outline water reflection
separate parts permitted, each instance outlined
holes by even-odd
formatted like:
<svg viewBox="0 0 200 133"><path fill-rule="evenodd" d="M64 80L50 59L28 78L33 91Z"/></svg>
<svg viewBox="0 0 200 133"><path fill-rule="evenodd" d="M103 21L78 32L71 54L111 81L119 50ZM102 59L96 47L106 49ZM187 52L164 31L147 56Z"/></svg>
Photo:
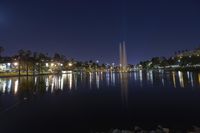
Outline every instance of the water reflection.
<svg viewBox="0 0 200 133"><path fill-rule="evenodd" d="M128 73L120 73L120 84L121 92L122 102L127 104L128 102Z"/></svg>
<svg viewBox="0 0 200 133"><path fill-rule="evenodd" d="M18 90L18 84L19 80L17 80L19 79L15 80L14 89L14 94L16 94Z"/></svg>
<svg viewBox="0 0 200 133"><path fill-rule="evenodd" d="M100 76L98 72L96 72L96 85L98 89L99 87L100 81L99 80L99 76Z"/></svg>
<svg viewBox="0 0 200 133"><path fill-rule="evenodd" d="M82 87L93 89L101 89L106 87L117 86L121 87L121 92L123 101L127 101L128 93L128 89L133 89L135 87L129 88L129 85L141 88L150 86L153 87L160 87L160 88L164 87L179 88L200 87L200 73L196 72L191 72L173 71L169 72L159 71L145 71L139 70L141 71L137 71L130 73L122 73L110 72L102 73L104 72L84 73L74 73L59 75L55 75L28 77L24 77L0 78L0 94L12 94L17 95L25 91L36 94L44 94L45 92L50 93L67 90L74 90L84 88Z"/></svg>
<svg viewBox="0 0 200 133"><path fill-rule="evenodd" d="M179 82L181 87L184 88L184 82L183 73L184 72L178 71Z"/></svg>
<svg viewBox="0 0 200 133"><path fill-rule="evenodd" d="M176 88L176 76L175 72L172 72L172 75L174 88Z"/></svg>

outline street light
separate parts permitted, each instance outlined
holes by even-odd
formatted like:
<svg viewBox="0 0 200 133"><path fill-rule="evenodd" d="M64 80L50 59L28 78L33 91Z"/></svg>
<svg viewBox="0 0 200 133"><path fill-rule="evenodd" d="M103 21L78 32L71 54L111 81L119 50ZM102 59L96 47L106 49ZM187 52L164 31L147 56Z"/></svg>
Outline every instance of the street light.
<svg viewBox="0 0 200 133"><path fill-rule="evenodd" d="M72 63L68 63L68 65L70 68L73 64Z"/></svg>
<svg viewBox="0 0 200 133"><path fill-rule="evenodd" d="M14 64L14 66L18 66L18 63L16 62L12 64Z"/></svg>

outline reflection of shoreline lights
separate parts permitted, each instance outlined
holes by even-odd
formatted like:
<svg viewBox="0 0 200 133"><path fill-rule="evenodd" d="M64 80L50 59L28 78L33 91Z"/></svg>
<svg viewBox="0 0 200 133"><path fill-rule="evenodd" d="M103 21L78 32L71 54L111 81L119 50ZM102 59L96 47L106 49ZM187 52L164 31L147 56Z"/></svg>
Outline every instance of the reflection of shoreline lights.
<svg viewBox="0 0 200 133"><path fill-rule="evenodd" d="M120 73L119 76L120 76L120 80L121 92L122 102L127 104L128 100L128 77L127 73Z"/></svg>
<svg viewBox="0 0 200 133"><path fill-rule="evenodd" d="M73 77L74 81L74 87L76 90L77 86L77 75L73 75L74 79Z"/></svg>
<svg viewBox="0 0 200 133"><path fill-rule="evenodd" d="M63 90L63 84L64 80L63 82L64 78L62 74L61 80L60 89Z"/></svg>
<svg viewBox="0 0 200 133"><path fill-rule="evenodd" d="M138 73L134 72L134 79L136 82L137 78L137 74Z"/></svg>
<svg viewBox="0 0 200 133"><path fill-rule="evenodd" d="M179 71L178 70L178 74L180 85L183 89L184 88L184 84L183 73Z"/></svg>
<svg viewBox="0 0 200 133"><path fill-rule="evenodd" d="M71 91L72 87L72 74L67 74L67 76L69 83L69 88Z"/></svg>
<svg viewBox="0 0 200 133"><path fill-rule="evenodd" d="M9 93L11 91L12 81L13 80L9 79L8 84L8 89L7 89Z"/></svg>
<svg viewBox="0 0 200 133"><path fill-rule="evenodd" d="M153 74L152 70L149 70L147 73L147 81L149 82L150 80L150 84L153 85Z"/></svg>
<svg viewBox="0 0 200 133"><path fill-rule="evenodd" d="M200 85L200 73L198 73L198 77L199 87Z"/></svg>
<svg viewBox="0 0 200 133"><path fill-rule="evenodd" d="M3 81L3 91L2 89L3 93L5 93L6 89L6 81Z"/></svg>
<svg viewBox="0 0 200 133"><path fill-rule="evenodd" d="M35 84L37 84L37 78L36 76L34 82L35 80Z"/></svg>
<svg viewBox="0 0 200 133"><path fill-rule="evenodd" d="M150 81L153 86L153 81L154 83L153 78L153 71L152 70L148 73L150 73Z"/></svg>
<svg viewBox="0 0 200 133"><path fill-rule="evenodd" d="M52 81L51 86L51 92L53 92L54 88L54 82L55 78L53 77L52 76L52 80L51 83Z"/></svg>
<svg viewBox="0 0 200 133"><path fill-rule="evenodd" d="M162 84L164 87L164 78L162 76Z"/></svg>
<svg viewBox="0 0 200 133"><path fill-rule="evenodd" d="M126 79L128 83L129 81L131 86L139 87L140 88L141 83L143 88L146 84L149 88L151 86L150 81L151 83L154 77L154 84L153 86L156 85L155 82L161 75L162 74L158 75L156 71L135 71L132 73L126 73L104 72L101 74L100 72L84 73L65 74L59 75L53 75L43 76L39 80L39 76L37 76L30 78L29 79L30 86L35 87L42 87L42 89L49 93L54 92L62 90L77 89L80 87L94 87L99 89L100 88L107 86L109 83L109 87L116 86L116 87L120 87L120 80L122 80L122 84L126 84L125 81ZM162 83L164 79L164 83L165 87L181 88L190 87L200 87L200 73L190 72L184 72L180 71L176 72L177 71L173 71L168 73L168 72L164 73L164 77L158 80L159 84L159 87L163 88L162 87ZM17 94L22 93L21 88L19 88L21 84L20 80L16 80L19 78L14 77L12 78L1 78L0 81L0 92L8 94L8 93ZM21 76L21 80L22 82L27 78L22 77ZM40 85L40 83L44 83ZM130 79L129 77L130 74ZM103 77L102 79L100 78ZM32 89L31 87L29 88ZM32 85L33 82L33 86Z"/></svg>
<svg viewBox="0 0 200 133"><path fill-rule="evenodd" d="M46 91L48 91L49 84L49 80L48 76L45 80Z"/></svg>
<svg viewBox="0 0 200 133"><path fill-rule="evenodd" d="M176 88L176 81L175 72L172 72L172 76L173 80L174 88Z"/></svg>
<svg viewBox="0 0 200 133"><path fill-rule="evenodd" d="M187 77L189 81L190 78L190 72L187 71Z"/></svg>
<svg viewBox="0 0 200 133"><path fill-rule="evenodd" d="M14 89L14 94L16 94L18 90L18 78L15 82Z"/></svg>
<svg viewBox="0 0 200 133"><path fill-rule="evenodd" d="M141 88L143 86L142 83L143 78L142 75L142 70L140 70L139 73L140 84Z"/></svg>
<svg viewBox="0 0 200 133"><path fill-rule="evenodd" d="M96 85L98 89L99 87L99 75L97 71L96 73Z"/></svg>
<svg viewBox="0 0 200 133"><path fill-rule="evenodd" d="M106 72L106 82L109 87L110 84L110 73L108 72Z"/></svg>
<svg viewBox="0 0 200 133"><path fill-rule="evenodd" d="M114 87L115 84L115 73L111 72L111 82Z"/></svg>
<svg viewBox="0 0 200 133"><path fill-rule="evenodd" d="M193 74L191 71L190 74L191 86L194 87Z"/></svg>
<svg viewBox="0 0 200 133"><path fill-rule="evenodd" d="M58 89L59 87L62 91L61 84L61 76L59 76L58 79L58 84L57 82L58 85Z"/></svg>
<svg viewBox="0 0 200 133"><path fill-rule="evenodd" d="M92 73L90 71L89 76L89 85L91 89L92 81Z"/></svg>

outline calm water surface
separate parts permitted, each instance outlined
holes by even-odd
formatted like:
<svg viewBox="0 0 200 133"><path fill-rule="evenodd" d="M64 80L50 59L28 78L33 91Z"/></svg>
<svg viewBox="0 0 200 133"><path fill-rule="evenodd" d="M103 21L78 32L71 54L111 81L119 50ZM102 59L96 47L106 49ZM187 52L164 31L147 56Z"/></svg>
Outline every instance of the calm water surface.
<svg viewBox="0 0 200 133"><path fill-rule="evenodd" d="M149 129L156 127L158 125L162 125L167 127L180 129L189 128L193 125L200 125L200 73L196 72L189 72L147 71L137 71L130 73L114 73L110 72L106 73L78 73L58 75L20 77L4 78L0 78L0 132L4 133L25 132L46 132L73 131L75 132L82 129L83 132L100 131L106 131L115 128L129 129L137 125L144 128Z"/></svg>

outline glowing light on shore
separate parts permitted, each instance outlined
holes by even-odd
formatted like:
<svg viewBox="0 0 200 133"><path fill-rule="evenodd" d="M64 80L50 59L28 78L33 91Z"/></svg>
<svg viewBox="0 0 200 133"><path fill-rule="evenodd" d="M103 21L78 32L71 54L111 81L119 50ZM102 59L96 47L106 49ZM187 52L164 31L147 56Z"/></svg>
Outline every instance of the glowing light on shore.
<svg viewBox="0 0 200 133"><path fill-rule="evenodd" d="M18 66L18 63L16 62L12 64L14 64L14 66Z"/></svg>
<svg viewBox="0 0 200 133"><path fill-rule="evenodd" d="M72 63L68 63L68 65L70 68L73 64Z"/></svg>

